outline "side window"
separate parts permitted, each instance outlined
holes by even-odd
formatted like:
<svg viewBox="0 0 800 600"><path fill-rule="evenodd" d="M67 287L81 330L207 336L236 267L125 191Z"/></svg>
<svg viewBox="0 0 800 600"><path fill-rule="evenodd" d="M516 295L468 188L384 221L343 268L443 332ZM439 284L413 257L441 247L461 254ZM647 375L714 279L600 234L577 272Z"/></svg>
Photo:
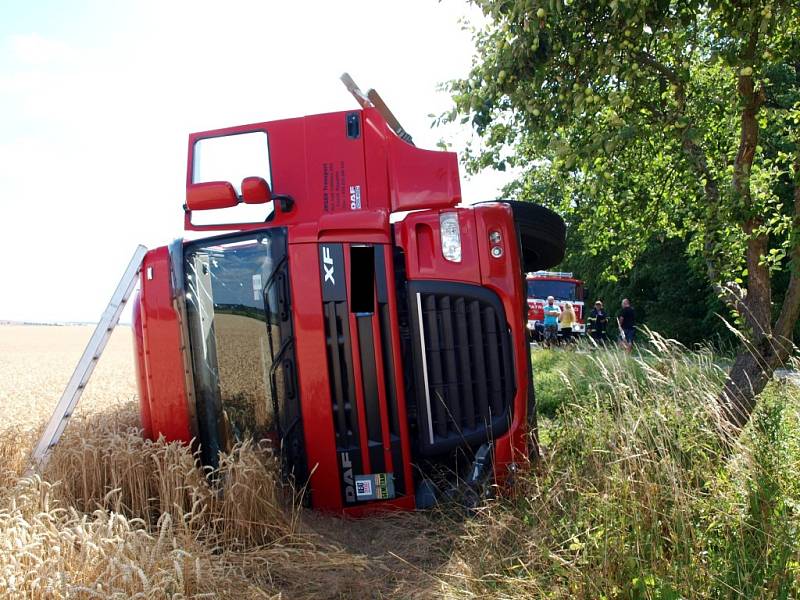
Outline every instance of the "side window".
<svg viewBox="0 0 800 600"><path fill-rule="evenodd" d="M249 177L261 177L272 187L268 138L267 133L263 131L256 131L247 133L199 139L194 146L192 172L192 183L201 183L221 181L229 182L234 188L237 195L241 195L242 179ZM264 222L273 211L272 201L265 204L251 204L241 203L229 208L193 211L193 224L200 225L246 223L255 223Z"/></svg>
<svg viewBox="0 0 800 600"><path fill-rule="evenodd" d="M231 183L239 195L241 192L241 183L244 178L254 176L263 178L271 186L270 160L267 133L262 130L248 133L199 139L194 146L192 183L201 183L215 181L226 181Z"/></svg>

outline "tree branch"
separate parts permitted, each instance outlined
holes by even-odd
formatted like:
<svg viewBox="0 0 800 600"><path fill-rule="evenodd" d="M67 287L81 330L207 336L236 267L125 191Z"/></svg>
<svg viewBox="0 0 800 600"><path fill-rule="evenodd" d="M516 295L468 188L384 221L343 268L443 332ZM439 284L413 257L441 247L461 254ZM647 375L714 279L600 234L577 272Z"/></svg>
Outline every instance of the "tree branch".
<svg viewBox="0 0 800 600"><path fill-rule="evenodd" d="M638 62L645 66L649 67L657 72L670 83L679 86L683 86L683 82L678 75L675 70L658 61L652 54L644 51L637 51L634 56Z"/></svg>
<svg viewBox="0 0 800 600"><path fill-rule="evenodd" d="M715 244L713 224L715 220L715 215L720 203L721 194L717 180L709 167L705 153L698 143L692 140L684 131L681 140L683 151L688 157L697 175L705 181L704 186L705 195L708 200L706 226L704 234L704 255L709 281L715 290L727 305L737 311L742 312L744 308L742 303L744 296L737 286L723 285L721 274L715 263L714 256L714 248Z"/></svg>
<svg viewBox="0 0 800 600"><path fill-rule="evenodd" d="M635 59L644 66L649 67L663 77L670 84L676 86L675 97L678 106L677 113L683 116L686 106L686 96L685 83L675 70L660 62L651 53L643 51L637 51L634 55Z"/></svg>

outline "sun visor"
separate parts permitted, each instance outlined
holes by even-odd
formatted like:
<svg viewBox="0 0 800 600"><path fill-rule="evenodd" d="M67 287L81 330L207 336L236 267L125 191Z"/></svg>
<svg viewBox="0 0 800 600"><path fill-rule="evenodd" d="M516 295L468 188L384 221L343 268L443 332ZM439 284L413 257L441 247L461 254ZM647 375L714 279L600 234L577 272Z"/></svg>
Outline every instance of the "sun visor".
<svg viewBox="0 0 800 600"><path fill-rule="evenodd" d="M435 151L420 149L402 140L387 127L385 134L387 146L387 161L391 207L392 212L408 211L422 209L450 208L461 202L461 195L457 155L452 152Z"/></svg>

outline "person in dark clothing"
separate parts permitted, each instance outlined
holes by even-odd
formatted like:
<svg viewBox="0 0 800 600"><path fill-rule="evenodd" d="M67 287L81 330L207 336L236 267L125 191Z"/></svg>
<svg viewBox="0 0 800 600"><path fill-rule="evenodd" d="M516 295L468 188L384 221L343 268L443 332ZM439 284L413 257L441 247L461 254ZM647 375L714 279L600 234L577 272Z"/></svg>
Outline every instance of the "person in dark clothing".
<svg viewBox="0 0 800 600"><path fill-rule="evenodd" d="M597 344L604 344L606 337L606 333L608 321L608 315L604 309L602 301L597 300L589 316L588 321L589 334Z"/></svg>
<svg viewBox="0 0 800 600"><path fill-rule="evenodd" d="M626 352L631 352L635 334L635 312L628 298L622 300L622 308L619 313L617 318L620 329L622 333L621 339L621 343Z"/></svg>

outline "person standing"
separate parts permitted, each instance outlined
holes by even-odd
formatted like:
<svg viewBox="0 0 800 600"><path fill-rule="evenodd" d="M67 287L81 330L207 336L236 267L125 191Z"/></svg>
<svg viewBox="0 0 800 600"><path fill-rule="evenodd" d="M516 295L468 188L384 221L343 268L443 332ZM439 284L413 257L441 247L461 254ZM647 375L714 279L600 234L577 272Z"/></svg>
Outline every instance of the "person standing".
<svg viewBox="0 0 800 600"><path fill-rule="evenodd" d="M601 300L597 300L594 305L594 307L590 313L588 320L589 333L592 338L598 345L604 343L606 338L606 333L608 322L608 316Z"/></svg>
<svg viewBox="0 0 800 600"><path fill-rule="evenodd" d="M559 317L561 313L561 310L559 306L555 304L553 296L548 296L545 304L543 308L544 320L543 318L544 334L544 340L546 345L551 346L555 342L557 342L557 338L559 322Z"/></svg>
<svg viewBox="0 0 800 600"><path fill-rule="evenodd" d="M620 329L622 333L621 339L621 343L626 352L631 352L635 334L635 312L631 305L630 300L626 298L622 300L622 307L617 318Z"/></svg>
<svg viewBox="0 0 800 600"><path fill-rule="evenodd" d="M559 322L560 332L565 342L568 343L572 340L572 331L577 319L572 303L566 302L563 310L559 318Z"/></svg>

